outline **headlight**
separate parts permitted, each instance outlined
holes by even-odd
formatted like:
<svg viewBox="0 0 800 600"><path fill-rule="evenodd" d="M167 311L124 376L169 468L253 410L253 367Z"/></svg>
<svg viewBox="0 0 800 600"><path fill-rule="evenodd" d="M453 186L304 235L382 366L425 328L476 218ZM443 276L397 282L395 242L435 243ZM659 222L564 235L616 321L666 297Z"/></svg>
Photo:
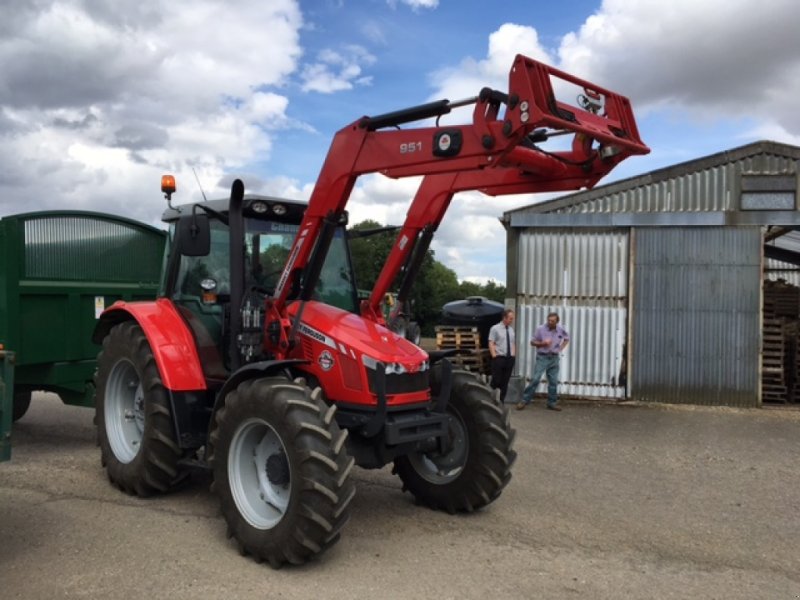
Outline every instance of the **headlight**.
<svg viewBox="0 0 800 600"><path fill-rule="evenodd" d="M403 374L408 370L402 364L396 363L388 363L385 370L386 374Z"/></svg>
<svg viewBox="0 0 800 600"><path fill-rule="evenodd" d="M387 363L385 366L385 372L387 375L392 374L400 374L407 373L409 370L403 364L397 363ZM362 355L362 362L368 369L377 370L378 362L376 359L366 355ZM416 371L421 372L427 371L429 368L429 364L427 360L422 362Z"/></svg>

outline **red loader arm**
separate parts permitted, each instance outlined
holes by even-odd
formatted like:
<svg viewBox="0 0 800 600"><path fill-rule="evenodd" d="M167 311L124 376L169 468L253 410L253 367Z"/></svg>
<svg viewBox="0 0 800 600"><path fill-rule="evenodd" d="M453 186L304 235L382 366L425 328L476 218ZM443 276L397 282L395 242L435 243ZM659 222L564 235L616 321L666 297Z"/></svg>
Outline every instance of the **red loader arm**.
<svg viewBox="0 0 800 600"><path fill-rule="evenodd" d="M316 284L329 244L358 176L375 171L394 178L426 175L403 230L380 279L381 293L373 292L373 298L381 298L414 244L400 245L404 235L411 235L426 227L436 229L455 191L483 188L487 193L504 194L589 187L628 156L650 152L640 139L628 99L518 54L510 71L508 94L484 88L477 97L454 103L444 100L383 115L360 119L336 133L312 194L308 208L273 297L267 301L267 347L279 357L285 356L303 312L301 307L292 326L286 315L286 305L290 297L308 301ZM384 129L449 113L453 108L474 104L472 124L398 129ZM583 90L580 109L556 100L552 78L560 85L570 84ZM534 145L550 134L573 134L570 151L545 152ZM371 299L366 314L378 314ZM503 117L499 116L501 104L505 106Z"/></svg>

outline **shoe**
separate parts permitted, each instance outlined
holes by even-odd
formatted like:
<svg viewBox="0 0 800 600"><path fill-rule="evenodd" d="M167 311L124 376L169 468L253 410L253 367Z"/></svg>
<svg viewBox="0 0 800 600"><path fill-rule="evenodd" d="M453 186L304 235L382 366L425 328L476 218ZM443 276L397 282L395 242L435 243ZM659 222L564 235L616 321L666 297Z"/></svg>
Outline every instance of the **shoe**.
<svg viewBox="0 0 800 600"><path fill-rule="evenodd" d="M545 407L549 410L558 411L562 411L562 408L558 406L554 405L548 405Z"/></svg>
<svg viewBox="0 0 800 600"><path fill-rule="evenodd" d="M516 410L521 410L525 409L526 405L527 404L521 401L516 404Z"/></svg>

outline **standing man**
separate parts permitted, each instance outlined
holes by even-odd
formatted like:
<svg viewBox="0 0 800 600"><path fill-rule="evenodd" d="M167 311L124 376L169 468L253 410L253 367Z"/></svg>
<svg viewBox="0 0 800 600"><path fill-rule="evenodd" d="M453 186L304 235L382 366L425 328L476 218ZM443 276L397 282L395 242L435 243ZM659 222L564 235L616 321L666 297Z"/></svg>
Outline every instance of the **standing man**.
<svg viewBox="0 0 800 600"><path fill-rule="evenodd" d="M570 340L569 335L565 329L559 325L559 317L557 313L552 312L547 315L547 322L537 328L531 339L531 346L536 347L536 359L532 379L523 392L521 401L516 404L517 410L522 410L531 402L542 375L546 373L548 384L548 395L546 408L555 411L562 411L557 404L557 391L560 361L560 354L567 346Z"/></svg>
<svg viewBox="0 0 800 600"><path fill-rule="evenodd" d="M513 325L515 313L512 309L504 309L502 320L490 328L488 339L489 350L491 357L491 372L492 378L490 384L492 388L500 389L500 402L504 403L509 381L514 367L516 351L515 336Z"/></svg>

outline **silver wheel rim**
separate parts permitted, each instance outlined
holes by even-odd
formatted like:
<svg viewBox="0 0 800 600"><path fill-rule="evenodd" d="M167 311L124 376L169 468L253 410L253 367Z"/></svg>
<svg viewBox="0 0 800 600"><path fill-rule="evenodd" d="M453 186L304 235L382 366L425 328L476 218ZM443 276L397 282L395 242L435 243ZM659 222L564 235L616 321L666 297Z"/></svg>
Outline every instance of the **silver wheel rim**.
<svg viewBox="0 0 800 600"><path fill-rule="evenodd" d="M252 418L241 423L234 434L230 447L228 462L229 483L234 501L241 516L252 526L258 529L270 529L279 523L287 511L291 494L291 472L289 471L286 483L271 480L267 468L268 460L286 456L286 450L279 436L272 426L262 419Z"/></svg>
<svg viewBox="0 0 800 600"><path fill-rule="evenodd" d="M108 378L105 391L104 404L105 428L112 452L121 463L129 463L136 457L140 449L143 436L145 419L144 406L144 393L139 376L133 363L127 359L121 359L112 368Z"/></svg>
<svg viewBox="0 0 800 600"><path fill-rule="evenodd" d="M451 438L451 448L443 454L437 452L423 453L413 453L409 455L409 460L417 473L424 479L434 484L441 485L454 481L462 472L466 464L469 451L469 442L466 427L459 414L450 410L451 419L449 429L449 434Z"/></svg>

